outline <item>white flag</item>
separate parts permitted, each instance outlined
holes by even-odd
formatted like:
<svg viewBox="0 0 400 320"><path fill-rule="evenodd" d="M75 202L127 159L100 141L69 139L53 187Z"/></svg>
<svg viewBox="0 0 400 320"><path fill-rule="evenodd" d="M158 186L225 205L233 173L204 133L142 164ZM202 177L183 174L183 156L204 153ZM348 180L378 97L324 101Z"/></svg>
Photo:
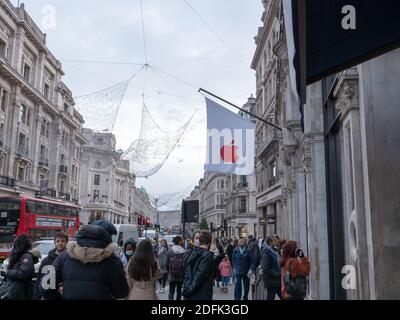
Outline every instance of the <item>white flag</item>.
<svg viewBox="0 0 400 320"><path fill-rule="evenodd" d="M207 115L207 153L205 167L205 172L216 173L223 173L241 175L250 175L254 174L255 161L255 143L256 125L251 121L241 117L206 97Z"/></svg>

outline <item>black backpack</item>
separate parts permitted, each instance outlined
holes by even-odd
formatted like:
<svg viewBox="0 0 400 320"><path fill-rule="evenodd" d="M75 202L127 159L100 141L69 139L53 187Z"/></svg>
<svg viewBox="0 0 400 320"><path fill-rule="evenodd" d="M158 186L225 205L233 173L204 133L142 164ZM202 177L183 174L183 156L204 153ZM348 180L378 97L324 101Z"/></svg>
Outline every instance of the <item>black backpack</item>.
<svg viewBox="0 0 400 320"><path fill-rule="evenodd" d="M169 268L169 272L171 276L175 277L179 277L183 276L184 258L184 254L175 254L174 252L174 256L170 259Z"/></svg>
<svg viewBox="0 0 400 320"><path fill-rule="evenodd" d="M284 285L286 293L292 297L296 299L301 299L305 298L307 294L308 279L307 277L297 276L294 280L290 271L290 264L284 276Z"/></svg>

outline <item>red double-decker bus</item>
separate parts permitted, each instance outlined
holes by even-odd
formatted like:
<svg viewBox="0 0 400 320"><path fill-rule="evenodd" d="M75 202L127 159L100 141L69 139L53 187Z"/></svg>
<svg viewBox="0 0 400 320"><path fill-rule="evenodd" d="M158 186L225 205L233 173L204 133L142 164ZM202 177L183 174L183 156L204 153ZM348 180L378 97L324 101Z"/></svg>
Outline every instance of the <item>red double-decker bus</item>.
<svg viewBox="0 0 400 320"><path fill-rule="evenodd" d="M75 205L70 204L60 201L56 201L34 198L29 198L16 196L14 197L0 197L0 261L8 257L15 238L24 233L28 235L33 242L45 238L53 238L56 233L60 231L64 231L71 237L75 237L79 229L79 207Z"/></svg>

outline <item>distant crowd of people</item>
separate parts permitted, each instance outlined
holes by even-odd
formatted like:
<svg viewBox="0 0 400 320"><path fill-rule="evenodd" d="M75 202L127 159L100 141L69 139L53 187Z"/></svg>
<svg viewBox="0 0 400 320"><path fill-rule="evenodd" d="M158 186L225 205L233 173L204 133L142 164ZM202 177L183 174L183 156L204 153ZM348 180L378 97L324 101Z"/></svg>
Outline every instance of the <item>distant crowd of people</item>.
<svg viewBox="0 0 400 320"><path fill-rule="evenodd" d="M170 247L166 240L144 239L138 243L133 239L126 240L121 251L112 241L112 235L116 234L115 228L109 221L101 220L82 227L77 234L76 242L69 242L68 236L61 231L54 236L54 247L41 262L36 281L32 282L35 275L34 265L39 257L27 235L23 234L16 239L8 263L5 277L0 287L0 298L22 300L39 299L52 300L62 299L71 300L99 300L116 299L139 300L157 300L157 293L164 293L168 281L169 285L168 299L173 300L213 300L214 286L219 287L222 293L228 293L228 285L234 284L234 300L248 300L251 278L257 277L257 269L261 269L268 300L273 300L277 296L281 299L305 299L307 292L307 280L310 270L310 263L295 241L281 240L277 235L257 241L254 237L236 239L216 238L207 231L196 231L191 239L184 239L180 236L175 236ZM54 275L50 274L52 270L56 271Z"/></svg>

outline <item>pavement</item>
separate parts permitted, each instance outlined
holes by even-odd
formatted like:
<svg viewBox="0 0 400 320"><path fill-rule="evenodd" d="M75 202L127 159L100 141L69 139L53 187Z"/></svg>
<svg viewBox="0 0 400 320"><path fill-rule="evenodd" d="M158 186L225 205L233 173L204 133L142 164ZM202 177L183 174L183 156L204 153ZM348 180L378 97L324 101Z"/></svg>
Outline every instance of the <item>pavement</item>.
<svg viewBox="0 0 400 320"><path fill-rule="evenodd" d="M226 293L221 292L221 288L219 288L215 286L213 290L213 300L234 300L234 285L229 283L228 288L228 292ZM167 284L164 293L159 293L161 292L157 291L157 295L159 300L168 300L169 288L168 282ZM251 289L250 287L249 296L249 300L251 300ZM157 288L159 284L157 282ZM176 298L176 294L175 292L175 296Z"/></svg>

